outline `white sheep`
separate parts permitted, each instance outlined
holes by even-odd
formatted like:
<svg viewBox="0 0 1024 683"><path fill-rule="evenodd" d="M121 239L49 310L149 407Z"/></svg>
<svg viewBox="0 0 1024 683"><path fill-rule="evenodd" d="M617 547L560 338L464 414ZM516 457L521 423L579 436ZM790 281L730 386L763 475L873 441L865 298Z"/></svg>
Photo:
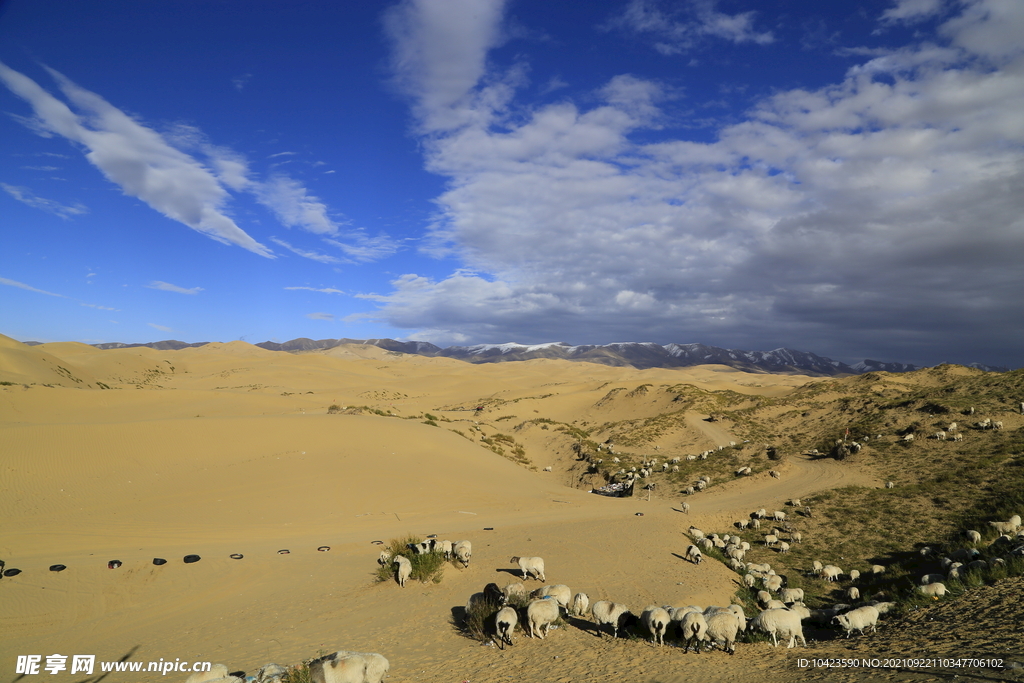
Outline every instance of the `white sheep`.
<svg viewBox="0 0 1024 683"><path fill-rule="evenodd" d="M791 533L791 540L795 543L802 543L802 533L795 531Z"/></svg>
<svg viewBox="0 0 1024 683"><path fill-rule="evenodd" d="M893 489L895 485L893 481L887 481L885 485L886 490L887 489Z"/></svg>
<svg viewBox="0 0 1024 683"><path fill-rule="evenodd" d="M871 566L871 572L876 575L884 574L886 570L885 566L876 564Z"/></svg>
<svg viewBox="0 0 1024 683"><path fill-rule="evenodd" d="M472 545L470 541L466 540L457 541L453 546L453 554L464 567L468 567L470 563L472 552Z"/></svg>
<svg viewBox="0 0 1024 683"><path fill-rule="evenodd" d="M545 564L543 559L539 557L524 557L514 556L510 558L509 562L513 564L518 564L522 572L524 581L531 577L543 582L546 581L545 574Z"/></svg>
<svg viewBox="0 0 1024 683"><path fill-rule="evenodd" d="M453 543L449 540L445 540L440 543L440 548L443 555L446 561L450 561L452 557L453 553Z"/></svg>
<svg viewBox="0 0 1024 683"><path fill-rule="evenodd" d="M512 635L518 622L518 614L515 608L506 605L499 610L496 616L496 629L498 637L498 644L500 649L504 649L503 643L507 643L509 646L513 645Z"/></svg>
<svg viewBox="0 0 1024 683"><path fill-rule="evenodd" d="M751 621L750 628L762 631L771 635L774 647L778 646L779 638L789 638L788 648L793 648L798 638L805 648L807 644L803 635L800 617L797 613L787 609L775 609L761 612Z"/></svg>
<svg viewBox="0 0 1024 683"><path fill-rule="evenodd" d="M691 525L688 530L688 534L695 540L700 540L706 536L703 531Z"/></svg>
<svg viewBox="0 0 1024 683"><path fill-rule="evenodd" d="M902 439L905 442L910 442L914 440L914 435L913 433L909 433L905 435L904 435Z"/></svg>
<svg viewBox="0 0 1024 683"><path fill-rule="evenodd" d="M854 569L849 572L850 579L851 581L855 581L859 579L862 573L858 570Z"/></svg>
<svg viewBox="0 0 1024 683"><path fill-rule="evenodd" d="M934 434L934 438L937 440L946 440L947 435L945 431L939 431Z"/></svg>
<svg viewBox="0 0 1024 683"><path fill-rule="evenodd" d="M834 618L834 622L843 627L847 634L848 639L854 630L858 630L862 636L866 628L870 627L872 631L876 630L879 614L878 610L873 606L864 606L846 613L838 615Z"/></svg>
<svg viewBox="0 0 1024 683"><path fill-rule="evenodd" d="M641 621L645 627L652 635L652 642L656 645L664 645L664 637L671 619L670 615L664 608L657 606L649 606L641 613Z"/></svg>
<svg viewBox="0 0 1024 683"><path fill-rule="evenodd" d="M925 596L931 597L936 600L940 597L944 596L946 592L946 588L944 584L940 582L935 582L927 585L922 585L918 587L918 591Z"/></svg>
<svg viewBox="0 0 1024 683"><path fill-rule="evenodd" d="M782 522L786 520L786 513L783 511L774 511L773 515L773 519L776 521Z"/></svg>
<svg viewBox="0 0 1024 683"><path fill-rule="evenodd" d="M743 576L744 583L748 588L752 588L756 585L757 577L753 574L748 573Z"/></svg>
<svg viewBox="0 0 1024 683"><path fill-rule="evenodd" d="M747 529L749 525L749 520L738 520L733 523L739 529L743 530Z"/></svg>
<svg viewBox="0 0 1024 683"><path fill-rule="evenodd" d="M781 473L775 470L769 470L769 475L773 478L780 479L781 477Z"/></svg>
<svg viewBox="0 0 1024 683"><path fill-rule="evenodd" d="M561 584L542 586L531 593L531 597L537 599L548 597L553 597L560 606L567 609L571 600L572 594L570 589L567 585Z"/></svg>
<svg viewBox="0 0 1024 683"><path fill-rule="evenodd" d="M973 530L968 530L964 532L967 537L969 542L973 544L977 544L981 542L981 535L979 531Z"/></svg>
<svg viewBox="0 0 1024 683"><path fill-rule="evenodd" d="M510 601L514 596L525 598L528 594L527 590L522 582L512 582L502 588L502 593L504 594L506 602Z"/></svg>
<svg viewBox="0 0 1024 683"><path fill-rule="evenodd" d="M550 630L551 626L560 616L558 601L553 597L545 597L531 601L527 607L527 617L528 635L532 638L539 637L544 640L546 632Z"/></svg>
<svg viewBox="0 0 1024 683"><path fill-rule="evenodd" d="M753 529L758 530L761 528L761 521L758 519L753 519L750 524Z"/></svg>
<svg viewBox="0 0 1024 683"><path fill-rule="evenodd" d="M790 548L790 544L786 542L779 541L778 548L780 553L787 553Z"/></svg>
<svg viewBox="0 0 1024 683"><path fill-rule="evenodd" d="M994 421L991 425L993 429L999 430L1003 429L1003 422L1001 421Z"/></svg>
<svg viewBox="0 0 1024 683"><path fill-rule="evenodd" d="M610 626L613 638L617 638L618 629L625 627L632 617L632 614L627 606L609 601L598 601L592 605L591 611L597 628L600 634L602 626Z"/></svg>
<svg viewBox="0 0 1024 683"><path fill-rule="evenodd" d="M764 543L766 547L772 547L778 543L780 539L776 535L772 534L764 535Z"/></svg>
<svg viewBox="0 0 1024 683"><path fill-rule="evenodd" d="M858 588L854 586L852 586L847 589L846 594L847 599L852 602L860 599L860 592Z"/></svg>
<svg viewBox="0 0 1024 683"><path fill-rule="evenodd" d="M702 612L686 612L680 623L680 639L686 642L686 646L684 652L688 652L693 644L696 651L699 655L701 643L707 639L707 622Z"/></svg>
<svg viewBox="0 0 1024 683"><path fill-rule="evenodd" d="M724 611L713 614L706 618L706 632L708 639L714 642L723 642L723 649L731 655L735 653L735 644L737 633L745 630L746 620L742 613L738 615L730 611Z"/></svg>
<svg viewBox="0 0 1024 683"><path fill-rule="evenodd" d="M814 560L812 564L812 573L820 573L823 568L823 564L818 560Z"/></svg>
<svg viewBox="0 0 1024 683"><path fill-rule="evenodd" d="M782 589L783 577L776 574L772 574L764 577L764 584L767 590L774 592L778 592Z"/></svg>
<svg viewBox="0 0 1024 683"><path fill-rule="evenodd" d="M833 565L827 565L821 569L821 577L831 582L837 581L842 572L841 568Z"/></svg>
<svg viewBox="0 0 1024 683"><path fill-rule="evenodd" d="M694 545L689 545L686 551L686 558L698 566L702 561L702 554L698 547Z"/></svg>
<svg viewBox="0 0 1024 683"><path fill-rule="evenodd" d="M396 569L396 579L400 586L404 588L406 582L409 578L411 576L412 568L411 562L404 556L399 555L394 558L393 563Z"/></svg>
<svg viewBox="0 0 1024 683"><path fill-rule="evenodd" d="M785 588L780 591L780 599L785 603L794 603L804 600L804 590L801 588Z"/></svg>
<svg viewBox="0 0 1024 683"><path fill-rule="evenodd" d="M763 608L768 609L784 609L788 606L783 601L776 599L772 599L766 602Z"/></svg>
<svg viewBox="0 0 1024 683"><path fill-rule="evenodd" d="M762 508L757 510L753 514L753 516L758 519L764 519L767 515L766 509Z"/></svg>
<svg viewBox="0 0 1024 683"><path fill-rule="evenodd" d="M390 664L386 658L377 653L364 653L339 650L310 664L311 677L314 683L380 683L389 672ZM355 676L356 672L360 673L361 677Z"/></svg>
<svg viewBox="0 0 1024 683"><path fill-rule="evenodd" d="M589 598L586 594L581 592L574 595L570 605L569 613L575 616L585 616L589 610L590 606Z"/></svg>
<svg viewBox="0 0 1024 683"><path fill-rule="evenodd" d="M388 550L383 550L380 554L377 561L380 566L384 567L391 563L392 559L392 553Z"/></svg>
<svg viewBox="0 0 1024 683"><path fill-rule="evenodd" d="M958 432L954 434L953 439L956 442L962 442L964 438L962 432Z"/></svg>
<svg viewBox="0 0 1024 683"><path fill-rule="evenodd" d="M690 509L690 505L686 502L682 502L681 506L681 510L685 513L688 514Z"/></svg>

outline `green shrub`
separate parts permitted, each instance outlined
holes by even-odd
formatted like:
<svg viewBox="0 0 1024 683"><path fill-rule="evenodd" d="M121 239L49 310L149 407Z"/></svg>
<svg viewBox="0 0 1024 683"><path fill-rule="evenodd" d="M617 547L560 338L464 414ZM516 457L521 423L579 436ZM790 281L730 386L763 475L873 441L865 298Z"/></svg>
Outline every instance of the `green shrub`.
<svg viewBox="0 0 1024 683"><path fill-rule="evenodd" d="M408 545L418 543L421 539L410 534L403 538L391 539L385 548L391 553L392 558L399 555L406 557L412 566L410 580L424 582L441 583L445 562L443 554L439 553L416 554ZM375 579L377 583L395 580L395 567L390 561L387 565L378 567L375 575Z"/></svg>

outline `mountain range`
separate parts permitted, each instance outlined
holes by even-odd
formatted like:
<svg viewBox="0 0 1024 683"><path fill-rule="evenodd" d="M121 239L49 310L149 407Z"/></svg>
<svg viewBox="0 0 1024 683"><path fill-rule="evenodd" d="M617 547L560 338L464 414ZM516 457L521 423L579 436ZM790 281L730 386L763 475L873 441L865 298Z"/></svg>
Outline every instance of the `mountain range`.
<svg viewBox="0 0 1024 683"><path fill-rule="evenodd" d="M598 345L572 345L562 342L554 342L528 345L513 343L439 347L428 342L387 339L322 339L297 338L283 343L267 341L255 345L266 350L296 353L328 349L347 344L373 345L389 351L435 357L447 357L474 363L507 362L546 358L590 362L613 366L631 366L639 369L659 367L682 367L710 364L720 364L751 372L824 376L859 374L875 371L909 372L920 368L912 364L867 359L851 365L809 352L783 348L767 351L751 351L723 348L696 343L659 345L651 342L627 342ZM126 348L143 346L163 350L173 350L204 345L209 342L189 343L171 340L143 344L105 343L92 345L101 349ZM1007 371L1008 368L973 363L969 366L988 371Z"/></svg>

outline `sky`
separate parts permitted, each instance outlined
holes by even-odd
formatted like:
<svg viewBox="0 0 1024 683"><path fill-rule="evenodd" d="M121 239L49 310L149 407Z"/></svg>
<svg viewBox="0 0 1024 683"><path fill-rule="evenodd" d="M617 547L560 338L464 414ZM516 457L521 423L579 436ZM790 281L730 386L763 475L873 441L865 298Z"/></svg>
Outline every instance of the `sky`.
<svg viewBox="0 0 1024 683"><path fill-rule="evenodd" d="M1016 0L906 0L852 1L634 0L575 2L528 0L403 0L399 2L228 2L0 0L0 333L25 341L286 341L297 337L423 340L443 346L503 342L593 344L632 341L695 343L749 350L796 348L852 363L866 358L929 365L946 362L1024 367L1024 4Z"/></svg>

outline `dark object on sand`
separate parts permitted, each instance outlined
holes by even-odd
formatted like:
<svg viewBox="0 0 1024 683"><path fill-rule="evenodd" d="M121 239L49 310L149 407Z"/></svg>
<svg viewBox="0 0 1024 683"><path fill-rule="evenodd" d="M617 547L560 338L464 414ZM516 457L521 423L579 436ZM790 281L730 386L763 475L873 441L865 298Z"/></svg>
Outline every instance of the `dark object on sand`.
<svg viewBox="0 0 1024 683"><path fill-rule="evenodd" d="M52 572L59 572L64 570L67 568L65 565L61 564L50 565L49 570Z"/></svg>
<svg viewBox="0 0 1024 683"><path fill-rule="evenodd" d="M239 553L234 553L236 554L232 554L229 556L231 559L235 559L238 560L243 558L243 555Z"/></svg>
<svg viewBox="0 0 1024 683"><path fill-rule="evenodd" d="M330 550L330 546L321 546L316 549L321 552L326 552Z"/></svg>
<svg viewBox="0 0 1024 683"><path fill-rule="evenodd" d="M192 554L184 557L183 560L186 563L193 563L197 562L202 558L198 555Z"/></svg>
<svg viewBox="0 0 1024 683"><path fill-rule="evenodd" d="M122 562L119 560L111 560L110 562L109 560L107 565L108 569L114 569L118 568L122 566Z"/></svg>
<svg viewBox="0 0 1024 683"><path fill-rule="evenodd" d="M17 575L21 573L21 570L16 568L12 568L4 571L2 576L8 577L12 577Z"/></svg>
<svg viewBox="0 0 1024 683"><path fill-rule="evenodd" d="M282 549L278 551L278 554L283 555L285 555L290 554L290 550L286 549Z"/></svg>
<svg viewBox="0 0 1024 683"><path fill-rule="evenodd" d="M494 528L492 527L487 527L482 530L494 530Z"/></svg>
<svg viewBox="0 0 1024 683"><path fill-rule="evenodd" d="M158 566L166 564L167 560L162 558L154 558L153 560L153 564Z"/></svg>

